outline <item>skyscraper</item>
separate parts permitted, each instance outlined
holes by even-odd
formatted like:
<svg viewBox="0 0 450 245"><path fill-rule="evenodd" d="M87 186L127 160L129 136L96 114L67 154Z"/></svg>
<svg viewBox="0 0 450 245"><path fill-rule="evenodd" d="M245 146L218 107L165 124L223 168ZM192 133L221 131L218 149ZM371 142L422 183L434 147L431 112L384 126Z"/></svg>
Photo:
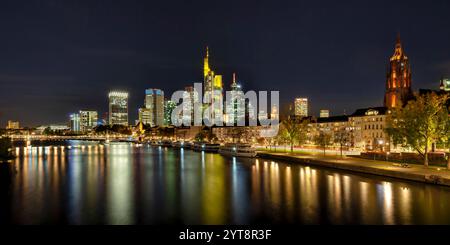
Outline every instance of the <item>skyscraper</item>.
<svg viewBox="0 0 450 245"><path fill-rule="evenodd" d="M112 91L109 94L109 124L112 125L121 125L128 126L128 92Z"/></svg>
<svg viewBox="0 0 450 245"><path fill-rule="evenodd" d="M206 55L204 59L204 94L207 101L203 105L210 108L210 116L212 120L211 124L215 124L215 118L220 117L223 113L223 92L222 75L216 75L210 67L209 62L209 51L208 46L206 50Z"/></svg>
<svg viewBox="0 0 450 245"><path fill-rule="evenodd" d="M199 102L199 96L197 92L193 86L187 86L184 91L183 98L183 105L182 122L185 126L192 125L193 125L194 121L194 107L195 103Z"/></svg>
<svg viewBox="0 0 450 245"><path fill-rule="evenodd" d="M139 122L140 122L145 125L151 125L152 121L151 120L152 118L151 114L151 110L146 108L139 108L138 117L139 115Z"/></svg>
<svg viewBox="0 0 450 245"><path fill-rule="evenodd" d="M231 99L230 104L226 106L231 108L227 108L227 114L225 119L225 123L230 124L237 124L240 120L245 120L246 110L246 104L244 94L242 90L241 85L237 83L236 76L235 72L234 74L233 72L233 79L232 81L230 95L231 93Z"/></svg>
<svg viewBox="0 0 450 245"><path fill-rule="evenodd" d="M390 59L387 75L386 84L386 90L384 100L384 106L390 108L394 108L400 105L406 105L407 101L411 99L412 95L411 82L411 70L408 57L405 55L399 35L397 38L394 55Z"/></svg>
<svg viewBox="0 0 450 245"><path fill-rule="evenodd" d="M303 117L307 117L308 115L308 99L306 98L296 98L295 101L295 116Z"/></svg>
<svg viewBox="0 0 450 245"><path fill-rule="evenodd" d="M70 115L70 130L73 132L80 132L80 114L76 113L74 113Z"/></svg>
<svg viewBox="0 0 450 245"><path fill-rule="evenodd" d="M81 110L79 111L80 119L80 130L84 132L89 131L90 131L95 127L97 126L98 116L98 112L93 110Z"/></svg>
<svg viewBox="0 0 450 245"><path fill-rule="evenodd" d="M146 89L145 94L146 92L145 103L145 108L149 110L150 116L150 123L149 123L152 127L157 126L163 126L164 124L164 93L162 90L158 89Z"/></svg>

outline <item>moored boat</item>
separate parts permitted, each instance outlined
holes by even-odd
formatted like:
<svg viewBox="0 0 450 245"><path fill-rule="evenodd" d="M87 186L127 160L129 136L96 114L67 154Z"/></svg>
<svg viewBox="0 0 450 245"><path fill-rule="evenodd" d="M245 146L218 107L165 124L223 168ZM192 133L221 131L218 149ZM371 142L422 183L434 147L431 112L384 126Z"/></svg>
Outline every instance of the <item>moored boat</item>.
<svg viewBox="0 0 450 245"><path fill-rule="evenodd" d="M176 141L172 143L172 147L177 148L184 148L185 146L185 142L183 141Z"/></svg>
<svg viewBox="0 0 450 245"><path fill-rule="evenodd" d="M256 149L252 147L252 146L248 144L236 143L228 143L223 146L221 146L218 152L223 155L233 156L240 157L256 157Z"/></svg>
<svg viewBox="0 0 450 245"><path fill-rule="evenodd" d="M194 151L214 152L218 152L220 147L220 144L215 144L204 142L195 142L193 148Z"/></svg>
<svg viewBox="0 0 450 245"><path fill-rule="evenodd" d="M163 140L162 142L162 146L167 147L171 147L172 145L172 141L168 140Z"/></svg>

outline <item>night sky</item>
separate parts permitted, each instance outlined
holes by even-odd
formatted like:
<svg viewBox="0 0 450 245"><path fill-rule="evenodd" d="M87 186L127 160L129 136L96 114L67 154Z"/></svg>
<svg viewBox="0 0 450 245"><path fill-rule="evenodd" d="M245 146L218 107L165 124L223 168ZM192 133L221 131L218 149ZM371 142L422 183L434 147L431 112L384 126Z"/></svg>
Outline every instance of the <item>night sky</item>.
<svg viewBox="0 0 450 245"><path fill-rule="evenodd" d="M382 105L388 59L393 54L396 36L400 32L406 53L410 59L413 75L413 88L437 88L439 78L443 75L450 76L450 2L446 0L420 1L239 1L119 1L1 0L0 5L0 123L3 128L8 119L19 120L23 126L67 122L69 113L85 108L97 109L100 113L107 111L107 92L113 88L130 91L130 122L137 118L137 108L143 104L145 88L162 88L168 97L174 91L196 82L202 82L202 65L205 46L210 46L211 64L216 73L223 74L226 87L230 84L232 72L236 73L245 90L279 90L283 104L293 101L294 97L305 96L309 98L313 115L317 115L320 108L329 108L332 115L351 113L358 108Z"/></svg>

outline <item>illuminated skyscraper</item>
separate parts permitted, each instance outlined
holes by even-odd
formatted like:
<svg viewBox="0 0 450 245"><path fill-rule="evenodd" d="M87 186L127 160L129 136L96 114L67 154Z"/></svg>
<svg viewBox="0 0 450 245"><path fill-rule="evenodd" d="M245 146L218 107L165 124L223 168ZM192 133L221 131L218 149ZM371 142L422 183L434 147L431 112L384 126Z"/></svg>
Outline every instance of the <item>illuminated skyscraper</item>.
<svg viewBox="0 0 450 245"><path fill-rule="evenodd" d="M74 113L70 115L70 130L73 132L79 132L81 131L80 126L80 114L76 113Z"/></svg>
<svg viewBox="0 0 450 245"><path fill-rule="evenodd" d="M146 89L145 94L146 92L145 103L145 108L149 110L150 116L150 123L149 123L152 127L157 126L163 126L164 124L164 93L162 90L158 89Z"/></svg>
<svg viewBox="0 0 450 245"><path fill-rule="evenodd" d="M230 95L231 93L231 101L229 101L230 105L226 105L231 107L227 109L227 114L225 117L225 123L230 124L236 124L236 126L239 121L244 120L245 120L246 110L246 106L244 94L242 90L241 85L237 83L236 76L234 72L233 75L233 79L232 81Z"/></svg>
<svg viewBox="0 0 450 245"><path fill-rule="evenodd" d="M147 125L151 125L151 110L146 108L139 108L138 117L139 115L139 122L142 122L142 124Z"/></svg>
<svg viewBox="0 0 450 245"><path fill-rule="evenodd" d="M185 90L183 96L183 107L182 122L183 122L185 126L192 125L193 125L194 119L194 104L198 102L199 102L199 96L192 85L187 87L185 87Z"/></svg>
<svg viewBox="0 0 450 245"><path fill-rule="evenodd" d="M98 112L93 110L81 110L79 111L80 119L80 130L84 132L89 131L90 131L95 127L97 126L98 116Z"/></svg>
<svg viewBox="0 0 450 245"><path fill-rule="evenodd" d="M126 92L113 91L109 93L109 124L112 125L121 125L128 126L128 93Z"/></svg>
<svg viewBox="0 0 450 245"><path fill-rule="evenodd" d="M296 98L295 101L295 116L303 117L307 117L308 115L308 99L306 98Z"/></svg>
<svg viewBox="0 0 450 245"><path fill-rule="evenodd" d="M386 89L384 101L384 106L390 108L394 108L400 105L406 105L407 101L412 98L411 79L411 70L408 58L405 54L401 44L400 35L397 38L395 50L394 55L390 58L390 62L388 68L387 78L386 83Z"/></svg>
<svg viewBox="0 0 450 245"><path fill-rule="evenodd" d="M212 124L215 124L214 119L215 121L216 115L219 117L223 114L223 92L222 75L215 75L214 71L210 68L209 61L209 50L207 46L206 55L204 61L204 94L207 102L204 102L204 106L210 108L210 115L212 120Z"/></svg>

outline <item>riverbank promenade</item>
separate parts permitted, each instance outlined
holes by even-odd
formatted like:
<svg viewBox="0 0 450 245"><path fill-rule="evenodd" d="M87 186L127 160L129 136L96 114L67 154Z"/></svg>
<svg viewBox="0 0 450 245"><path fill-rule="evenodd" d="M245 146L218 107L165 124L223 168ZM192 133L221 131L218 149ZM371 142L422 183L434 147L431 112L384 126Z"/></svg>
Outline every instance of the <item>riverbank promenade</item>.
<svg viewBox="0 0 450 245"><path fill-rule="evenodd" d="M316 155L304 154L298 154L266 152L260 151L257 156L264 159L279 160L291 163L297 163L309 165L362 173L402 179L446 186L450 186L450 171L445 169L432 166L428 168L420 165L408 165L408 167L403 167L397 163L378 161L357 158L355 157L326 156L315 154Z"/></svg>

